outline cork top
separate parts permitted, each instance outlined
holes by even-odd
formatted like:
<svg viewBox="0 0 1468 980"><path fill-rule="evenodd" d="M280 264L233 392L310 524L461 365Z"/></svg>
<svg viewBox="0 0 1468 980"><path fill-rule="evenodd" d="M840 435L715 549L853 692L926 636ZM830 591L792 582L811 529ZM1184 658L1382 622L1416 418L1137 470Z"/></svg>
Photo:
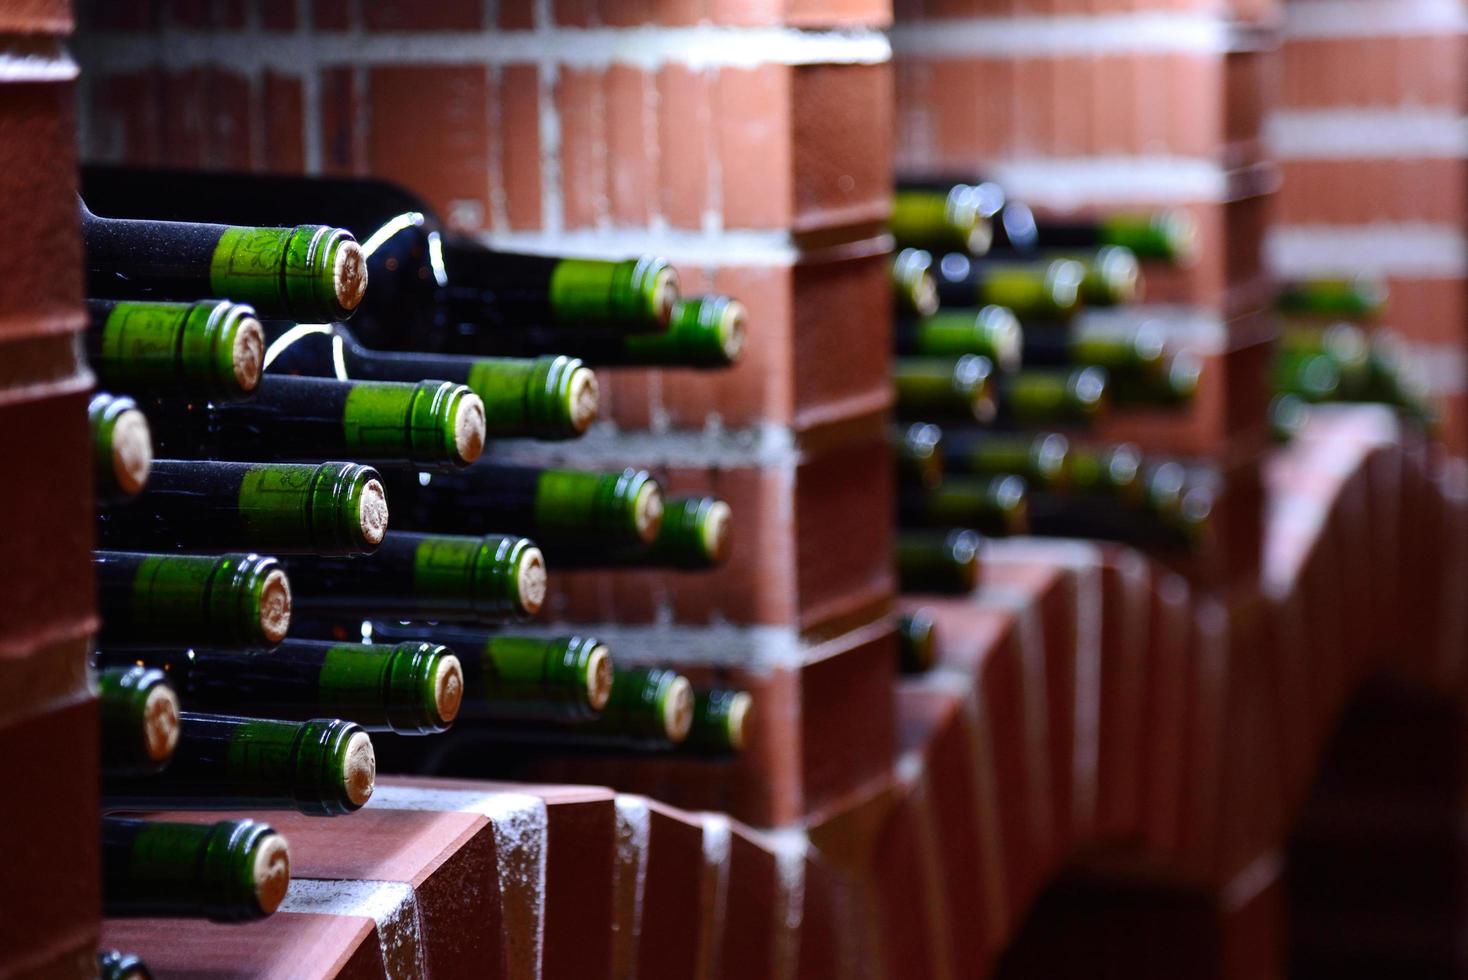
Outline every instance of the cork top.
<svg viewBox="0 0 1468 980"><path fill-rule="evenodd" d="M732 516L732 510L728 504L721 500L715 500L706 510L700 531L701 546L709 561L716 563L722 562L727 554Z"/></svg>
<svg viewBox="0 0 1468 980"><path fill-rule="evenodd" d="M747 309L739 300L730 299L723 307L718 334L724 355L729 364L734 364L739 360L745 345Z"/></svg>
<svg viewBox="0 0 1468 980"><path fill-rule="evenodd" d="M264 330L259 320L250 314L241 317L236 324L231 353L231 363L235 382L241 392L252 392L257 386L262 372L266 345Z"/></svg>
<svg viewBox="0 0 1468 980"><path fill-rule="evenodd" d="M573 371L568 383L569 422L576 433L584 433L598 416L600 392L597 376L593 370L583 365Z"/></svg>
<svg viewBox="0 0 1468 980"><path fill-rule="evenodd" d="M690 682L684 677L678 676L669 685L663 707L663 721L665 734L669 741L679 743L686 739L692 724L694 709L694 696Z"/></svg>
<svg viewBox="0 0 1468 980"><path fill-rule="evenodd" d="M666 266L656 272L651 291L651 311L657 323L666 325L670 320L674 305L679 297L679 287L676 273L672 267Z"/></svg>
<svg viewBox="0 0 1468 980"><path fill-rule="evenodd" d="M655 539L661 526L664 508L664 499L661 489L655 482L648 480L638 489L633 502L633 522L638 537L643 541L649 543Z"/></svg>
<svg viewBox="0 0 1468 980"><path fill-rule="evenodd" d="M348 800L354 805L360 807L369 800L375 787L376 766L374 749L369 734L358 730L350 736L342 756L343 789Z"/></svg>
<svg viewBox="0 0 1468 980"><path fill-rule="evenodd" d="M261 911L268 915L277 909L285 897L290 881L290 861L287 840L279 833L270 833L263 836L256 847L252 869L252 877L256 901Z"/></svg>
<svg viewBox="0 0 1468 980"><path fill-rule="evenodd" d="M464 688L464 682L462 666L456 655L443 653L439 660L433 676L433 687L434 709L440 723L446 725L455 719L460 709Z"/></svg>
<svg viewBox="0 0 1468 980"><path fill-rule="evenodd" d="M366 260L359 244L353 239L346 238L337 243L332 270L334 291L338 305L348 312L355 310L365 295L368 279Z"/></svg>
<svg viewBox="0 0 1468 980"><path fill-rule="evenodd" d="M267 574L260 588L259 599L260 624L261 632L266 641L273 644L281 642L285 638L291 621L292 601L288 578L282 570L274 569Z"/></svg>
<svg viewBox="0 0 1468 980"><path fill-rule="evenodd" d="M143 704L143 730L146 756L152 763L163 763L171 757L177 744L180 729L178 700L172 688L165 684L157 684L148 691Z"/></svg>
<svg viewBox="0 0 1468 980"><path fill-rule="evenodd" d="M480 457L484 448L487 430L485 409L482 399L476 394L465 391L459 399L454 418L454 435L455 451L460 461L465 464L472 463Z"/></svg>
<svg viewBox="0 0 1468 980"><path fill-rule="evenodd" d="M614 676L613 664L610 652L606 646L598 644L592 650L588 656L586 669L587 703L593 710L600 711L605 707L610 697Z"/></svg>
<svg viewBox="0 0 1468 980"><path fill-rule="evenodd" d="M538 547L531 546L525 549L518 566L516 583L520 604L526 615L535 615L540 609L545 599L547 588L547 575L543 554Z"/></svg>
<svg viewBox="0 0 1468 980"><path fill-rule="evenodd" d="M388 524L388 512L385 491L380 481L374 478L367 481L362 489L359 506L359 519L363 539L370 545L376 546L383 540Z"/></svg>
<svg viewBox="0 0 1468 980"><path fill-rule="evenodd" d="M734 693L729 702L726 725L727 736L730 747L736 750L743 750L746 742L745 725L748 714L753 704L753 697L747 692L741 691Z"/></svg>
<svg viewBox="0 0 1468 980"><path fill-rule="evenodd" d="M153 458L151 434L146 417L139 409L132 408L119 413L114 423L112 435L112 464L118 488L125 494L134 495L142 490L150 471Z"/></svg>

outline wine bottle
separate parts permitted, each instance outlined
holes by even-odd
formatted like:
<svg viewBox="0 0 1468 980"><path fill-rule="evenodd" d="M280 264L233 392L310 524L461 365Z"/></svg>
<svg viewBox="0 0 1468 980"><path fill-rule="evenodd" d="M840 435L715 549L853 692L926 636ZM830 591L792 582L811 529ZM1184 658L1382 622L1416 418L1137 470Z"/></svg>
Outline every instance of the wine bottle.
<svg viewBox="0 0 1468 980"><path fill-rule="evenodd" d="M101 827L103 913L110 917L191 917L230 923L264 918L274 912L286 895L290 879L289 849L285 838L263 823L246 819L206 824L165 822L105 817Z"/></svg>
<svg viewBox="0 0 1468 980"><path fill-rule="evenodd" d="M742 752L746 743L749 712L754 703L752 695L745 691L725 689L694 691L692 716L687 736L683 744L693 750L714 754L732 754Z"/></svg>
<svg viewBox="0 0 1468 980"><path fill-rule="evenodd" d="M1372 359L1371 345L1366 334L1360 327L1350 323L1337 322L1323 327L1311 325L1291 324L1282 330L1276 350L1277 355L1300 357L1311 355L1326 355L1334 361L1341 375L1340 391L1343 397L1353 400L1362 397L1371 385Z"/></svg>
<svg viewBox="0 0 1468 980"><path fill-rule="evenodd" d="M353 322L359 339L372 348L467 353L493 353L479 348L480 339L497 330L549 325L620 329L626 332L655 332L666 328L678 293L676 274L666 261L649 255L617 261L494 252L466 235L449 232L427 204L401 187L378 179L242 174L86 167L82 175L84 194L98 207L123 215L145 210L149 215L195 220L319 220L341 225L360 237L371 283ZM317 322L341 317L292 317Z"/></svg>
<svg viewBox="0 0 1468 980"><path fill-rule="evenodd" d="M1022 477L1010 474L992 477L950 477L931 490L899 493L900 522L906 526L927 527L970 527L989 536L1007 536L1025 534L1028 526L1027 511L1028 487Z"/></svg>
<svg viewBox="0 0 1468 980"><path fill-rule="evenodd" d="M1064 435L1051 432L1027 433L1002 433L959 431L945 434L941 448L944 470L958 475L995 476L1012 473L1023 477L1029 485L1039 488L1051 488L1064 485L1069 479L1070 442Z"/></svg>
<svg viewBox="0 0 1468 980"><path fill-rule="evenodd" d="M899 417L907 419L934 418L942 420L951 419L987 423L993 421L997 412L993 363L986 358L976 355L965 355L956 359L901 357L894 362L892 376L896 394L896 412Z"/></svg>
<svg viewBox="0 0 1468 980"><path fill-rule="evenodd" d="M937 626L932 610L921 608L899 615L897 623L898 657L898 671L908 675L923 673L930 669L936 661L937 651Z"/></svg>
<svg viewBox="0 0 1468 980"><path fill-rule="evenodd" d="M1121 407L1144 407L1175 408L1190 404L1199 390L1203 373L1203 360L1191 350L1180 350L1170 354L1164 359L1162 371L1157 376L1147 376L1128 372L1118 376L1113 375L1108 390L1111 404Z"/></svg>
<svg viewBox="0 0 1468 980"><path fill-rule="evenodd" d="M298 225L294 227L255 227L190 222L98 217L84 204L80 205L88 294L94 298L190 301L222 297L249 304L268 316L315 321L346 319L359 304L367 287L367 268L362 249L347 230L318 225Z"/></svg>
<svg viewBox="0 0 1468 980"><path fill-rule="evenodd" d="M239 398L253 391L259 380L265 349L264 331L251 306L224 300L208 300L190 303L89 300L89 322L86 334L87 359L102 384L122 391L155 393L165 391L221 399Z"/></svg>
<svg viewBox="0 0 1468 980"><path fill-rule="evenodd" d="M1355 320L1365 320L1380 316L1389 297L1385 283L1362 277L1342 278L1322 277L1285 283L1278 292L1275 306L1279 311L1290 315Z"/></svg>
<svg viewBox="0 0 1468 980"><path fill-rule="evenodd" d="M331 462L316 464L256 463L162 460L153 464L147 488L130 502L99 507L98 541L103 547L121 550L229 551L242 550L331 555L345 555L370 552L383 540L388 520L386 497L377 470L355 463Z"/></svg>
<svg viewBox="0 0 1468 980"><path fill-rule="evenodd" d="M220 556L133 553L101 551L94 554L93 562L102 624L98 640L109 649L174 648L197 644L220 647L272 647L285 637L291 620L292 596L289 581L275 558L251 554L227 554Z"/></svg>
<svg viewBox="0 0 1468 980"><path fill-rule="evenodd" d="M1104 368L1115 377L1160 378L1165 372L1167 355L1164 329L1155 321L1146 321L1137 327L1121 330L1078 329L1064 324L1029 325L1024 328L1020 346L1022 363L1027 367L1067 367L1096 366Z"/></svg>
<svg viewBox="0 0 1468 980"><path fill-rule="evenodd" d="M99 980L153 980L153 975L141 958L135 954L114 950L99 950L97 955Z"/></svg>
<svg viewBox="0 0 1468 980"><path fill-rule="evenodd" d="M993 229L988 217L993 203L986 200L983 187L959 183L942 190L899 186L894 195L892 212L888 226L899 247L912 247L942 252L961 251L980 256L988 250L993 238Z"/></svg>
<svg viewBox="0 0 1468 980"><path fill-rule="evenodd" d="M920 249L904 248L894 256L891 269L895 308L901 314L927 316L936 312L939 304L937 285L933 270L933 256L928 252Z"/></svg>
<svg viewBox="0 0 1468 980"><path fill-rule="evenodd" d="M359 809L371 796L375 780L375 758L370 737L360 726L344 720L321 718L298 722L200 714L185 712L180 715L180 736L171 761L161 772L142 776L104 775L102 793L103 810L187 809L192 810L281 809L321 816L343 815Z"/></svg>
<svg viewBox="0 0 1468 980"><path fill-rule="evenodd" d="M1118 306L1135 302L1140 298L1142 282L1140 265L1136 253L1122 245L1104 245L1093 251L1050 256L1054 258L1067 258L1080 262L1083 272L1080 288L1082 302L1088 305L1102 307Z"/></svg>
<svg viewBox="0 0 1468 980"><path fill-rule="evenodd" d="M1085 269L1076 261L1065 259L1046 259L1026 264L984 260L975 262L956 252L943 257L936 269L935 278L938 305L949 307L968 307L996 305L1008 308L1021 320L1066 320L1079 309L1081 284Z"/></svg>
<svg viewBox="0 0 1468 980"><path fill-rule="evenodd" d="M1273 376L1273 386L1276 393L1291 394L1307 402L1314 403L1339 400L1342 386L1342 376L1339 364L1329 354L1299 353L1286 351L1276 355Z"/></svg>
<svg viewBox="0 0 1468 980"><path fill-rule="evenodd" d="M942 448L944 435L939 427L930 423L913 423L900 429L894 436L894 457L899 483L921 488L930 488L940 484L944 474L944 460Z"/></svg>
<svg viewBox="0 0 1468 980"><path fill-rule="evenodd" d="M285 559L296 607L306 616L362 619L368 617L495 623L534 616L544 600L546 585L545 561L540 549L528 539L510 535L465 536L393 532L386 535L379 549L369 557L350 559L293 557Z"/></svg>
<svg viewBox="0 0 1468 980"><path fill-rule="evenodd" d="M1114 213L1091 219L1063 219L1048 217L1037 222L1035 246L1044 250L1096 249L1105 246L1117 246L1129 249L1139 258L1164 261L1173 264L1185 264L1196 256L1198 245L1197 222L1185 211L1176 208L1147 213Z"/></svg>
<svg viewBox="0 0 1468 980"><path fill-rule="evenodd" d="M450 381L376 382L271 375L262 379L253 397L244 401L218 403L159 400L153 407L151 419L159 454L176 459L223 459L266 462L307 461L335 457L384 466L410 465L430 469L451 469L468 465L480 456L485 442L485 410L482 400L467 387Z"/></svg>
<svg viewBox="0 0 1468 980"><path fill-rule="evenodd" d="M143 489L152 466L153 454L151 431L146 417L131 398L99 392L94 394L88 405L88 415L94 459L95 491L99 499L117 499L134 496Z"/></svg>
<svg viewBox="0 0 1468 980"><path fill-rule="evenodd" d="M1214 502L1212 491L1205 487L1181 487L1173 500L1163 505L1161 500L1140 509L1116 498L1081 496L1050 492L1033 494L1031 498L1031 533L1044 536L1085 537L1119 542L1150 550L1197 552L1207 547L1212 535L1211 520ZM1172 493L1170 488L1155 488L1158 498Z"/></svg>
<svg viewBox="0 0 1468 980"><path fill-rule="evenodd" d="M674 305L666 331L633 334L609 329L532 327L511 331L482 331L476 338L476 352L523 357L552 352L571 355L595 366L641 366L702 368L713 369L730 367L741 358L745 342L747 312L742 302L720 294L681 298Z"/></svg>
<svg viewBox="0 0 1468 980"><path fill-rule="evenodd" d="M680 569L687 571L704 570L716 567L727 559L731 534L732 510L726 502L713 497L695 496L666 499L657 535L651 543L613 543L599 537L589 537L572 548L552 548L551 560L559 568L585 569L631 567Z"/></svg>
<svg viewBox="0 0 1468 980"><path fill-rule="evenodd" d="M540 637L510 635L436 624L430 626L376 622L372 624L373 639L399 640L411 636L454 648L463 666L464 694L460 710L461 725L481 721L513 722L518 721L574 722L594 719L607 703L613 679L613 659L607 647L594 637L579 635Z"/></svg>
<svg viewBox="0 0 1468 980"><path fill-rule="evenodd" d="M897 534L896 551L899 590L904 593L965 594L977 587L980 567L979 559L982 537L974 530L956 529L937 531L903 529Z"/></svg>
<svg viewBox="0 0 1468 980"><path fill-rule="evenodd" d="M134 664L104 668L96 671L101 739L101 768L109 774L139 774L159 771L167 764L177 745L179 734L179 702L163 671Z"/></svg>
<svg viewBox="0 0 1468 980"><path fill-rule="evenodd" d="M413 735L446 731L458 714L464 690L464 672L456 655L443 645L419 641L387 645L287 640L268 655L198 648L143 657L150 666L161 668L191 711L223 711L249 717L303 721L323 717L344 718L367 730ZM105 664L119 659L121 655L103 652L98 656Z"/></svg>
<svg viewBox="0 0 1468 980"><path fill-rule="evenodd" d="M1028 253L1038 248L1034 215L1025 204L1007 198L1002 188L992 180L974 184L964 180L902 177L898 181L898 195L923 196L927 200L922 206L927 213L961 188L970 188L979 212L989 220L989 239L986 249L978 251L970 249L971 254L980 255L988 251ZM966 250L950 244L942 251Z"/></svg>
<svg viewBox="0 0 1468 980"><path fill-rule="evenodd" d="M608 472L530 467L484 463L465 472L425 477L399 473L388 478L397 527L407 530L458 533L514 532L532 536L553 559L586 547L650 544L656 539L663 519L664 501L661 488L648 472L631 468Z"/></svg>
<svg viewBox="0 0 1468 980"><path fill-rule="evenodd" d="M1106 446L1071 445L1070 455L1070 484L1074 493L1114 497L1133 502L1140 502L1145 492L1142 483L1142 458L1138 448L1128 442Z"/></svg>
<svg viewBox="0 0 1468 980"><path fill-rule="evenodd" d="M998 377L995 422L1000 426L1027 428L1062 425L1086 425L1095 420L1106 408L1109 379L1106 371L1098 367L1084 367L1069 371L1023 370Z"/></svg>
<svg viewBox="0 0 1468 980"><path fill-rule="evenodd" d="M943 310L922 318L898 320L895 327L896 352L901 355L956 358L968 354L980 355L988 358L1000 371L1012 371L1020 366L1023 339L1019 322L1012 312L1001 306L988 305L977 310L969 309Z"/></svg>
<svg viewBox="0 0 1468 980"><path fill-rule="evenodd" d="M374 351L360 344L344 324L290 325L273 338L266 355L266 370L271 374L372 381L415 382L434 377L465 385L482 401L486 437L564 439L581 436L596 418L600 391L595 373L576 358L558 355L529 359Z"/></svg>
<svg viewBox="0 0 1468 980"><path fill-rule="evenodd" d="M681 744L688 737L693 720L694 700L691 684L684 676L669 668L614 668L612 685L606 704L597 718L578 726L578 730L594 731L606 737L637 742Z"/></svg>

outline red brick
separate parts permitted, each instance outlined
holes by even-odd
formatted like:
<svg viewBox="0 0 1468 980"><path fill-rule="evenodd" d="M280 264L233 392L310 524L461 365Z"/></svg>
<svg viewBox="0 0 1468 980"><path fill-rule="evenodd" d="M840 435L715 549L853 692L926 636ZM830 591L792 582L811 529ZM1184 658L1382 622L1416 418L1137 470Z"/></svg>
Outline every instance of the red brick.
<svg viewBox="0 0 1468 980"><path fill-rule="evenodd" d="M926 980L950 976L954 963L941 879L941 862L925 780L902 788L901 795L879 840L874 861L874 877L880 884L873 888L880 918L883 967L887 975Z"/></svg>
<svg viewBox="0 0 1468 980"><path fill-rule="evenodd" d="M303 95L301 82L298 78L267 71L263 78L264 161L266 169L281 172L302 172L305 168Z"/></svg>
<svg viewBox="0 0 1468 980"><path fill-rule="evenodd" d="M615 64L605 73L606 161L611 219L618 225L645 226L653 215L657 195L658 163L655 155L647 151L657 145L652 106L655 90L655 80L647 71Z"/></svg>
<svg viewBox="0 0 1468 980"><path fill-rule="evenodd" d="M883 221L890 212L892 107L892 72L887 64L871 65L812 65L792 70L791 113L794 186L793 228L797 231Z"/></svg>
<svg viewBox="0 0 1468 980"><path fill-rule="evenodd" d="M296 30L298 26L295 0L258 0L260 23L265 30L284 31Z"/></svg>
<svg viewBox="0 0 1468 980"><path fill-rule="evenodd" d="M638 977L680 980L695 975L699 951L700 869L703 859L703 830L698 820L650 799L647 803L649 818L648 843L641 923L636 958Z"/></svg>
<svg viewBox="0 0 1468 980"><path fill-rule="evenodd" d="M658 143L659 189L659 209L662 217L674 228L700 229L713 201L711 153L714 144L713 77L709 71L668 64L657 75L659 139Z"/></svg>
<svg viewBox="0 0 1468 980"><path fill-rule="evenodd" d="M1279 104L1285 108L1382 107L1402 105L1435 106L1457 109L1464 105L1464 82L1460 37L1451 34L1433 35L1293 39L1283 45Z"/></svg>
<svg viewBox="0 0 1468 980"><path fill-rule="evenodd" d="M443 217L449 228L474 231L486 224L488 213L488 181L484 178L489 164L488 80L482 67L375 67L370 70L367 92L371 111L370 132L367 141L367 164L372 173L401 182L421 194ZM506 97L513 103L506 78Z"/></svg>
<svg viewBox="0 0 1468 980"><path fill-rule="evenodd" d="M499 28L507 30L529 29L536 26L535 0L502 0L499 4Z"/></svg>
<svg viewBox="0 0 1468 980"><path fill-rule="evenodd" d="M785 16L786 23L804 28L829 27L883 27L892 23L890 0L787 0Z"/></svg>
<svg viewBox="0 0 1468 980"><path fill-rule="evenodd" d="M810 262L797 267L795 276L793 340L796 408L793 421L796 428L803 430L889 408L891 398L887 339L890 335L890 302L882 298L890 289L886 255L868 253L848 258L835 254L829 262Z"/></svg>
<svg viewBox="0 0 1468 980"><path fill-rule="evenodd" d="M101 941L104 948L121 949L141 956L155 976L217 973L226 962L236 976L286 975L306 962L330 976L366 980L387 977L373 919L363 916L339 916L308 913L278 912L266 919L251 923L215 923L204 920L172 919L117 919L104 921Z"/></svg>
<svg viewBox="0 0 1468 980"><path fill-rule="evenodd" d="M720 122L717 135L724 223L727 228L786 228L792 223L794 149L790 146L792 69L784 66L766 65L750 69L720 68L715 87L715 113Z"/></svg>
<svg viewBox="0 0 1468 980"><path fill-rule="evenodd" d="M777 932L782 925L784 910L780 906L787 899L783 892L777 858L762 836L735 822L730 829L725 916L722 926L723 936L710 977L726 980L776 975L779 950Z"/></svg>
<svg viewBox="0 0 1468 980"><path fill-rule="evenodd" d="M503 69L499 77L499 115L494 137L498 142L498 160L509 230L535 230L541 228L541 170L538 68L531 65L512 65Z"/></svg>
<svg viewBox="0 0 1468 980"><path fill-rule="evenodd" d="M346 30L353 25L352 9L354 5L347 0L312 0L312 25L319 30Z"/></svg>
<svg viewBox="0 0 1468 980"><path fill-rule="evenodd" d="M1187 695L1187 666L1191 659L1189 635L1192 606L1189 590L1181 577L1163 572L1154 579L1151 595L1144 690L1142 784L1143 814L1148 844L1156 853L1167 854L1176 851L1181 817L1181 787L1184 765L1181 748L1189 701Z"/></svg>
<svg viewBox="0 0 1468 980"><path fill-rule="evenodd" d="M1461 224L1468 219L1468 192L1464 191L1465 171L1463 161L1437 158L1380 160L1286 160L1280 165L1283 180L1278 217L1281 222L1296 224L1358 225L1374 222L1424 222Z"/></svg>
<svg viewBox="0 0 1468 980"><path fill-rule="evenodd" d="M553 0L552 5L555 23L559 26L580 27L589 27L597 24L596 0Z"/></svg>
<svg viewBox="0 0 1468 980"><path fill-rule="evenodd" d="M161 72L153 70L108 75L103 83L94 85L88 123L90 132L89 151L94 158L141 165L158 164L161 150L159 112L161 97L159 90Z"/></svg>
<svg viewBox="0 0 1468 980"><path fill-rule="evenodd" d="M252 113L250 82L245 75L220 69L208 69L204 76L205 96L205 152L209 166L223 169L248 170L254 161L251 149Z"/></svg>
<svg viewBox="0 0 1468 980"><path fill-rule="evenodd" d="M608 176L602 74L601 70L561 67L558 73L555 90L555 100L561 124L560 167L564 225L569 229L591 228L608 219L607 199Z"/></svg>
<svg viewBox="0 0 1468 980"><path fill-rule="evenodd" d="M1144 693L1150 665L1148 660L1154 573L1149 563L1128 548L1104 546L1101 573L1104 593L1097 759L1097 836L1109 840L1136 840L1141 834L1143 819L1142 791L1144 772Z"/></svg>
<svg viewBox="0 0 1468 980"><path fill-rule="evenodd" d="M443 0L430 4L415 3L410 0L381 0L363 6L364 25L369 31L478 30L486 26L483 22L484 5L482 0Z"/></svg>
<svg viewBox="0 0 1468 980"><path fill-rule="evenodd" d="M358 122L364 103L363 70L350 68L326 68L321 71L319 82L320 129L323 153L322 168L328 174L365 174L368 163L364 146L367 134L361 132Z"/></svg>

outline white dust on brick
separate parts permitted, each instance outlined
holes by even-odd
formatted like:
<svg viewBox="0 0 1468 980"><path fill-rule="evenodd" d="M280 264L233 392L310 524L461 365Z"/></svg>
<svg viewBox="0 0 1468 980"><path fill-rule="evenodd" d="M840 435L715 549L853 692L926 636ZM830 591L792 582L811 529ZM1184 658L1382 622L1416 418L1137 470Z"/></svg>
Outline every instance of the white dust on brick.
<svg viewBox="0 0 1468 980"><path fill-rule="evenodd" d="M636 976L636 960L645 894L650 831L650 813L646 799L638 796L619 794L615 800L616 826L616 865L614 879L614 908L613 923L614 945L625 955L624 967L628 976Z"/></svg>
<svg viewBox="0 0 1468 980"><path fill-rule="evenodd" d="M421 928L416 897L412 888L405 883L385 881L341 881L297 878L291 881L286 897L278 909L282 912L369 917L375 922L380 951L388 980L412 980L426 976L426 965L422 957Z"/></svg>
<svg viewBox="0 0 1468 980"><path fill-rule="evenodd" d="M1291 39L1359 38L1449 34L1468 30L1468 17L1458 0L1312 0L1306 3L1284 5L1283 35Z"/></svg>
<svg viewBox="0 0 1468 980"><path fill-rule="evenodd" d="M1016 198L1055 210L1075 209L1083 206L1151 204L1155 206L1226 201L1229 192L1227 174L1221 163L1208 157L1165 155L1107 156L1087 157L1043 157L996 160L986 168L988 175Z"/></svg>
<svg viewBox="0 0 1468 980"><path fill-rule="evenodd" d="M893 47L898 56L910 54L927 57L1004 58L1154 54L1220 54L1229 50L1233 39L1226 20L1219 14L1153 11L1094 15L948 18L895 25L890 34Z"/></svg>
<svg viewBox="0 0 1468 980"><path fill-rule="evenodd" d="M799 828L765 832L762 836L775 856L778 880L780 908L776 909L776 939L774 948L772 977L782 980L793 980L798 973L800 932L802 924L805 899L805 867L810 844L805 832Z"/></svg>
<svg viewBox="0 0 1468 980"><path fill-rule="evenodd" d="M1270 269L1281 278L1299 278L1339 274L1381 277L1399 276L1416 279L1461 278L1468 270L1468 239L1456 224L1417 222L1374 222L1347 226L1333 225L1288 224L1275 226L1266 236L1265 253Z"/></svg>
<svg viewBox="0 0 1468 980"><path fill-rule="evenodd" d="M732 833L729 817L719 813L705 813L700 815L702 827L702 848L704 861L705 905L704 921L710 931L702 948L702 974L711 977L722 960L722 952L725 942L725 923L728 898Z"/></svg>
<svg viewBox="0 0 1468 980"><path fill-rule="evenodd" d="M1385 108L1342 107L1305 110L1274 110L1265 122L1265 139L1273 157L1285 160L1397 160L1403 158L1459 159L1468 156L1468 118L1449 109L1415 106L1396 106Z"/></svg>

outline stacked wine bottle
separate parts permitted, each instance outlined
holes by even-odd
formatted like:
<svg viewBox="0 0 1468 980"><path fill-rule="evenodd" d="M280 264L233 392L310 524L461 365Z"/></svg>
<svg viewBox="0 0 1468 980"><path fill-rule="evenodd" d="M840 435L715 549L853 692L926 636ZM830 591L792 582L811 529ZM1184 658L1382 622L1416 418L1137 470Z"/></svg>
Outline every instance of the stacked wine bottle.
<svg viewBox="0 0 1468 980"><path fill-rule="evenodd" d="M81 209L90 295L86 353L102 389L90 403L98 503L96 577L101 624L93 661L102 714L104 901L108 916L199 916L221 921L257 920L278 908L289 889L289 845L256 814L280 809L321 816L347 815L369 802L380 764L425 771L439 754L427 736L455 733L524 754L545 746L602 751L737 753L752 699L741 690L697 690L671 666L620 667L595 636L519 628L545 601L548 569L660 567L695 572L717 566L728 551L731 509L716 497L667 497L649 472L532 468L491 463L490 439L576 439L597 419L597 367L652 366L722 369L736 362L744 339L744 307L729 296L681 297L672 267L657 257L605 260L500 253L442 228L426 204L385 182L86 168ZM223 810L251 815L210 824L147 817L165 810Z"/></svg>
<svg viewBox="0 0 1468 980"><path fill-rule="evenodd" d="M1429 396L1397 333L1379 323L1388 296L1385 284L1361 277L1307 279L1282 285L1275 304L1281 320L1280 340L1273 369L1274 396L1270 410L1274 434L1281 442L1291 438L1303 423L1310 405L1332 402L1373 402L1395 407L1404 418L1429 429L1436 423Z"/></svg>
<svg viewBox="0 0 1468 980"><path fill-rule="evenodd" d="M1111 539L1155 550L1188 552L1206 546L1214 500L1211 482L1178 460L1151 458L1131 444L1106 444L1092 435L1097 422L1111 409L1175 412L1188 407L1198 387L1201 361L1135 305L1141 296L1143 262L1185 263L1194 247L1195 230L1184 213L1120 214L1086 221L1037 221L1033 213L993 183L913 182L899 185L891 227L898 249L892 262L896 312L894 377L898 423L893 438L898 490L897 566L903 592L958 594L975 588L984 537L1026 534ZM903 620L904 669L917 669L932 656L930 626L919 616Z"/></svg>

